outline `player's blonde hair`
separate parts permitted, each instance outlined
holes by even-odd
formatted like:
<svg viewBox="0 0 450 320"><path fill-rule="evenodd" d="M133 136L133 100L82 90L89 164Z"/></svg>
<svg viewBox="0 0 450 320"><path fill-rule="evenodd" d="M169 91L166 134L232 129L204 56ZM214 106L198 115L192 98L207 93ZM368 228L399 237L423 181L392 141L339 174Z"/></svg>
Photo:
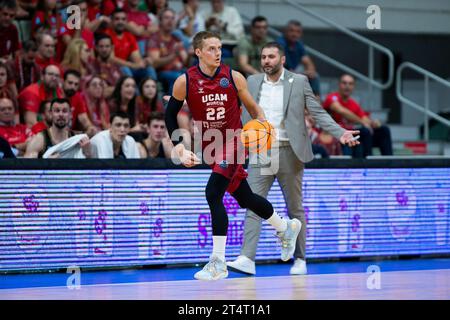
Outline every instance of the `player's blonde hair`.
<svg viewBox="0 0 450 320"><path fill-rule="evenodd" d="M214 32L206 31L201 31L196 34L193 39L193 46L194 50L198 48L198 49L202 49L203 45L203 40L205 40L211 38L216 38L220 40L221 40L221 38L219 34Z"/></svg>

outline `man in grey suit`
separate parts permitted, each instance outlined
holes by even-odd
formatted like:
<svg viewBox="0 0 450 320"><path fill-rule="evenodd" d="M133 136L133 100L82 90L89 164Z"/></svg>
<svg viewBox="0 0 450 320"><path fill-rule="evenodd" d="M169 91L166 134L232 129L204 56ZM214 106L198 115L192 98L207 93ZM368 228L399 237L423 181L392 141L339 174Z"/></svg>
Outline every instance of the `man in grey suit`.
<svg viewBox="0 0 450 320"><path fill-rule="evenodd" d="M263 109L267 119L275 128L277 136L268 161L265 165L251 160L248 169L248 181L254 193L266 197L276 177L280 185L288 210L289 217L301 220L302 228L297 239L293 265L290 270L290 274L306 274L307 270L305 261L306 235L306 226L304 210L302 204L302 180L305 163L314 159L311 143L305 123L305 106L309 113L321 127L337 138L341 143L353 146L359 144L356 137L352 136L360 131L351 131L341 128L328 114L319 103L313 93L307 78L303 75L291 73L284 68L285 58L282 47L274 41L263 46L261 53L261 63L264 73L253 75L248 78L248 90ZM261 229L261 219L249 209L246 214L244 240L240 255L235 261L227 263L231 269L249 274L255 274L255 257ZM250 115L244 111L242 115L243 124L251 119ZM278 162L276 166L271 165L276 170L267 171L267 163Z"/></svg>

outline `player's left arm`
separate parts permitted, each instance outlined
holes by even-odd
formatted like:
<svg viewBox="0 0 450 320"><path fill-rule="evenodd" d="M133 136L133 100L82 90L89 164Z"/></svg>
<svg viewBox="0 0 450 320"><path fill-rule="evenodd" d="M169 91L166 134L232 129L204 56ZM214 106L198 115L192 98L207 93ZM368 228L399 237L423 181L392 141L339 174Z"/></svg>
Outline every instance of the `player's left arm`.
<svg viewBox="0 0 450 320"><path fill-rule="evenodd" d="M238 91L238 96L253 119L265 120L265 115L263 110L256 102L248 90L247 84L246 80L242 74L238 72L233 70L232 73L233 80L235 84Z"/></svg>

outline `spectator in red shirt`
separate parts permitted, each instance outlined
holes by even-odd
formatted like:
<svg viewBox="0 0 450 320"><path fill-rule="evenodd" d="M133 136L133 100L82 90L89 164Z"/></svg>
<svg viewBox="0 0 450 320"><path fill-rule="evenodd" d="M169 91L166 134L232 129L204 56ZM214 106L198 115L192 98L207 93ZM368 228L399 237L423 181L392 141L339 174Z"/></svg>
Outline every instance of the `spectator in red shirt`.
<svg viewBox="0 0 450 320"><path fill-rule="evenodd" d="M110 16L113 12L115 8L115 6L114 1L110 0L88 0L88 18L90 21L99 20L101 16Z"/></svg>
<svg viewBox="0 0 450 320"><path fill-rule="evenodd" d="M105 98L104 91L105 87L105 83L103 79L98 76L91 76L87 78L84 90L82 91L82 95L86 102L87 109L87 113L90 120L96 128L100 131L104 130L109 129L110 125L110 116L109 107Z"/></svg>
<svg viewBox="0 0 450 320"><path fill-rule="evenodd" d="M25 151L27 143L27 139L32 136L32 132L27 126L23 124L19 124L15 122L15 108L12 100L7 98L0 98L0 136L7 140L10 145L18 150L19 155L23 154Z"/></svg>
<svg viewBox="0 0 450 320"><path fill-rule="evenodd" d="M329 94L323 104L324 108L331 114L333 118L338 124L347 129L352 129L359 125L360 135L360 145L354 148L347 148L343 145L343 153L346 155L351 155L358 158L365 157L372 155L372 147L379 147L382 155L393 155L392 147L391 134L388 127L381 124L379 120L370 119L369 113L365 112L361 107L351 96L355 87L355 79L350 74L345 74L340 77L339 84L339 91Z"/></svg>
<svg viewBox="0 0 450 320"><path fill-rule="evenodd" d="M122 73L118 64L113 61L112 57L113 49L112 40L110 36L105 34L99 34L96 38L95 54L96 58L90 63L93 69L93 74L99 75L104 81L106 85L105 90L105 97L110 97L114 89L115 85L121 77Z"/></svg>
<svg viewBox="0 0 450 320"><path fill-rule="evenodd" d="M13 23L18 7L15 0L2 0L0 3L0 59L3 59L5 61L12 60L20 49L19 34L17 28Z"/></svg>
<svg viewBox="0 0 450 320"><path fill-rule="evenodd" d="M311 116L305 108L305 122L308 134L312 142L312 150L314 155L319 154L321 155L321 158L329 158L330 155L342 155L342 149L339 140L334 137L327 132L316 126L315 120Z"/></svg>
<svg viewBox="0 0 450 320"><path fill-rule="evenodd" d="M159 25L160 30L151 37L148 44L148 52L154 66L158 71L158 79L162 82L165 87L166 92L171 93L173 84L177 78L185 72L185 66L187 62L188 55L181 40L173 35L176 25L176 19L174 10L167 8L160 12L159 20L160 18Z"/></svg>
<svg viewBox="0 0 450 320"><path fill-rule="evenodd" d="M21 115L24 119L24 121L28 127L31 127L37 123L37 116L42 101L47 100L51 100L54 98L62 98L64 94L62 90L59 86L60 80L60 69L55 65L49 65L44 69L40 82L32 84L24 89L19 95L18 99Z"/></svg>
<svg viewBox="0 0 450 320"><path fill-rule="evenodd" d="M151 78L147 78L140 82L139 88L140 96L137 97L136 102L137 106L138 124L143 132L147 131L147 124L149 123L151 112L159 112L164 113L164 108L162 102L159 97L156 81Z"/></svg>
<svg viewBox="0 0 450 320"><path fill-rule="evenodd" d="M33 36L36 36L38 30L42 28L48 32L57 40L56 45L56 60L61 61L65 48L64 42L62 41L62 37L66 32L66 27L60 15L57 10L57 0L40 0L37 6L37 10L34 15L31 27Z"/></svg>
<svg viewBox="0 0 450 320"><path fill-rule="evenodd" d="M158 27L152 24L150 19L147 13L139 10L138 8L139 0L128 0L126 8L128 22L126 25L126 30L130 32L135 36L138 43L141 55L144 56L146 55L146 45L148 40L152 34L158 31Z"/></svg>
<svg viewBox="0 0 450 320"><path fill-rule="evenodd" d="M27 40L23 45L22 49L13 61L10 61L8 64L9 71L12 75L12 77L16 82L16 87L19 92L24 88L28 86L33 83L37 82L40 78L40 68L35 61L37 52L37 48L36 43L32 40Z"/></svg>
<svg viewBox="0 0 450 320"><path fill-rule="evenodd" d="M38 120L41 120L31 127L33 134L36 134L51 127L52 123L51 110L50 111L51 101L49 100L46 100L42 101L39 109Z"/></svg>
<svg viewBox="0 0 450 320"><path fill-rule="evenodd" d="M58 3L57 0L38 0L35 13L32 19L31 24L31 29L34 36L36 31L41 25L55 38L62 33L60 31L60 27L65 27L61 17L58 13L57 8Z"/></svg>
<svg viewBox="0 0 450 320"><path fill-rule="evenodd" d="M114 56L113 60L121 66L121 70L124 75L134 77L137 82L146 77L151 77L156 78L156 73L152 65L151 59L147 58L143 59L139 51L138 45L134 35L124 30L127 23L127 15L125 11L121 9L116 9L112 16L112 29L108 29L104 32L111 37L114 47Z"/></svg>
<svg viewBox="0 0 450 320"><path fill-rule="evenodd" d="M41 71L49 65L55 65L59 67L59 65L55 58L55 53L56 41L50 34L43 32L45 33L39 33L36 38L36 42L38 47L38 49L35 61L38 66L39 66Z"/></svg>
<svg viewBox="0 0 450 320"><path fill-rule="evenodd" d="M96 135L97 130L90 120L87 113L87 108L86 103L79 91L80 86L80 82L81 76L79 72L75 70L67 70L64 75L63 90L66 98L69 99L72 113L72 118L70 127L74 130L86 132L90 136Z"/></svg>
<svg viewBox="0 0 450 320"><path fill-rule="evenodd" d="M109 17L114 10L115 9L114 4L111 0L88 0L87 16L87 20L86 25L92 32L96 32L104 30L111 21L110 17Z"/></svg>
<svg viewBox="0 0 450 320"><path fill-rule="evenodd" d="M89 49L93 49L94 45L94 33L88 28L87 21L88 23L87 16L87 11L88 9L86 0L78 0L74 1L72 5L76 5L80 8L81 18L80 24L81 28L73 28L75 29L66 28L66 32L63 34L62 39L65 45L68 46L72 39L83 39L86 43L88 45Z"/></svg>

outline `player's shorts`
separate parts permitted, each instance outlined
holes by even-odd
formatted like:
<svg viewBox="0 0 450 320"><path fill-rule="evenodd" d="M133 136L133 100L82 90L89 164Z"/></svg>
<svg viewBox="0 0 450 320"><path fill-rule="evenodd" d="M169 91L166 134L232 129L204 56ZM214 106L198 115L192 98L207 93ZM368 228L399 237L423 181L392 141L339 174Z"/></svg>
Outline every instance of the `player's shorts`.
<svg viewBox="0 0 450 320"><path fill-rule="evenodd" d="M221 146L216 147L214 156L214 162L210 165L213 171L225 177L231 181L227 189L230 194L234 192L239 186L242 180L246 179L248 175L246 171L244 170L243 165L245 163L246 151L242 144L240 140L232 139Z"/></svg>
<svg viewBox="0 0 450 320"><path fill-rule="evenodd" d="M240 185L241 181L247 178L248 174L243 167L242 164L235 164L217 163L211 166L212 171L216 173L220 174L230 180L230 183L227 190L231 195Z"/></svg>

